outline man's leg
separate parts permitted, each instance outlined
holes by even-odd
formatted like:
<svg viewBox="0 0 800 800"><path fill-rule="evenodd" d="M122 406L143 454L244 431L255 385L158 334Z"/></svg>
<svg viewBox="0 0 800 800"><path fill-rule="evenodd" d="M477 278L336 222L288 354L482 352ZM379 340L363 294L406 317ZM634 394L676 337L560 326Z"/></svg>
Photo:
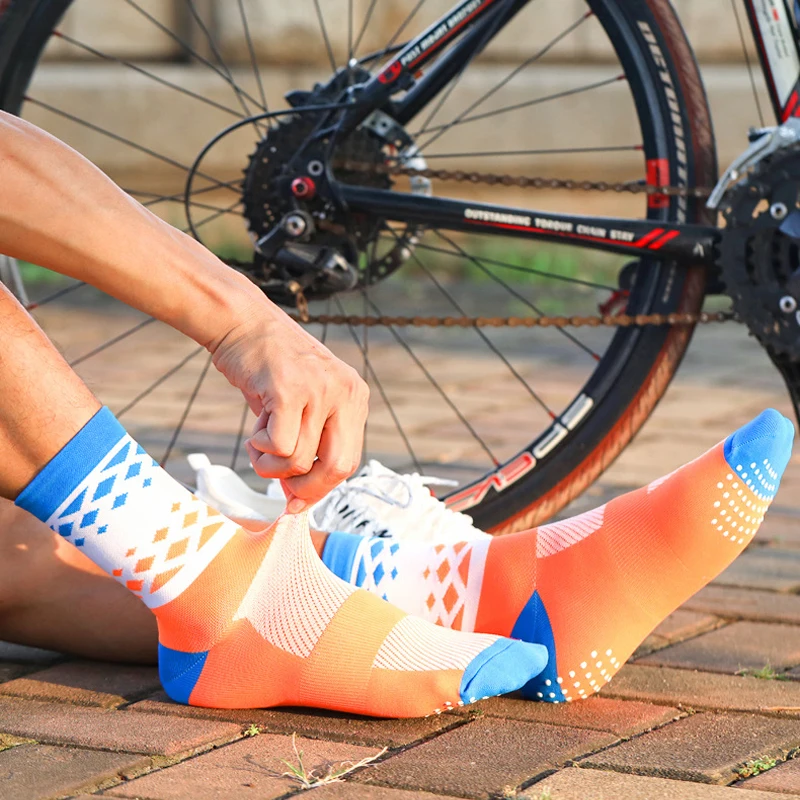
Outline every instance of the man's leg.
<svg viewBox="0 0 800 800"><path fill-rule="evenodd" d="M156 464L89 392L10 293L0 286L0 419L0 493L40 518L138 596L157 617L159 633L159 665L163 686L175 700L199 705L225 707L307 705L381 716L419 716L518 688L543 669L548 655L543 647L480 634L458 634L408 616L375 597L342 582L325 569L313 549L305 517L285 517L259 535L244 530L186 491Z"/></svg>
<svg viewBox="0 0 800 800"><path fill-rule="evenodd" d="M122 586L107 575L76 548L41 522L9 501L0 499L0 640L58 651L87 658L130 663L156 664L157 658L157 627L155 618L141 602Z"/></svg>

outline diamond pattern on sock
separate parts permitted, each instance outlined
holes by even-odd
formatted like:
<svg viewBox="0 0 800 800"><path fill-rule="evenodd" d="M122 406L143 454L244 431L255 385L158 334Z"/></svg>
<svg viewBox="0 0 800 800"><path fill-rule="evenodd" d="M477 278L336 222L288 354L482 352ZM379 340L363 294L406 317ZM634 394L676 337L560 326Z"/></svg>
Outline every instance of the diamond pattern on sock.
<svg viewBox="0 0 800 800"><path fill-rule="evenodd" d="M230 537L230 533L216 544L208 545L222 526L222 515L182 488L183 499L175 501L176 484L132 438L126 435L98 464L47 521L49 525L86 552L89 557L142 599L152 608L168 601L189 584ZM130 494L137 496L137 511L133 516L126 505ZM111 523L118 532L112 542L104 535ZM186 575L181 574L189 562L193 565ZM203 548L207 549L207 557L197 558ZM146 538L142 531L156 531Z"/></svg>
<svg viewBox="0 0 800 800"><path fill-rule="evenodd" d="M359 541L349 580L414 614L446 627L461 630L472 630L478 606L485 559L491 539L480 539L452 544L428 545L423 542L399 542L383 538L364 538ZM407 580L410 573L418 576L419 582Z"/></svg>

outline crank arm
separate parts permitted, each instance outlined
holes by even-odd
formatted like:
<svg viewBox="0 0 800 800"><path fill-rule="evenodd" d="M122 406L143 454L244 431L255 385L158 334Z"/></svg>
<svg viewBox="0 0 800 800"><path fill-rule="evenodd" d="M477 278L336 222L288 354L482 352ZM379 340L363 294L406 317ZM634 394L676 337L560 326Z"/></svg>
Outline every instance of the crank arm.
<svg viewBox="0 0 800 800"><path fill-rule="evenodd" d="M647 220L567 215L449 199L435 198L337 183L337 191L352 213L360 211L392 221L414 223L441 229L566 243L582 247L665 261L677 261L694 265L715 265L717 256L717 247L722 231L713 226L687 225Z"/></svg>

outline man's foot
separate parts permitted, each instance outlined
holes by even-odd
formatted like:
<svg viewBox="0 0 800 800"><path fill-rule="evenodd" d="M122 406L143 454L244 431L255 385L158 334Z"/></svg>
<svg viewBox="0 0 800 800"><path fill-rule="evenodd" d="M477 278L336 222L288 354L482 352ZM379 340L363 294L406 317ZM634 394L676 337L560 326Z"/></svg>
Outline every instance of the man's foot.
<svg viewBox="0 0 800 800"><path fill-rule="evenodd" d="M550 656L547 668L524 688L526 696L557 703L590 696L610 680L646 636L670 613L727 567L753 538L774 495L791 453L794 426L777 412L770 409L699 458L667 476L583 515L532 530L483 541L430 545L333 533L324 545L323 560L337 575L384 597L405 610L447 627L508 636L545 645Z"/></svg>
<svg viewBox="0 0 800 800"><path fill-rule="evenodd" d="M156 614L159 630L159 667L165 690L176 701L202 706L251 708L284 705L313 706L377 716L421 716L520 688L544 668L548 655L544 647L487 635L457 633L409 616L375 597L337 579L324 567L312 547L306 517L282 517L273 526L256 534L247 532L182 488L127 434L107 409L103 409L54 457L18 497L16 503L43 520L134 593Z"/></svg>

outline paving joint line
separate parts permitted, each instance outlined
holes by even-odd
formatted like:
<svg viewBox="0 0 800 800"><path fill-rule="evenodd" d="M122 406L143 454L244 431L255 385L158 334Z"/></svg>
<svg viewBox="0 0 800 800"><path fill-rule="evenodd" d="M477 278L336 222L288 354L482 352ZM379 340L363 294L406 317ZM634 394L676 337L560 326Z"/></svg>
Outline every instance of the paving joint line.
<svg viewBox="0 0 800 800"><path fill-rule="evenodd" d="M661 652L674 646L687 642L705 635L711 632L727 627L737 620L733 619L728 619L719 616L715 613L709 615L715 617L715 623L709 627L697 632L688 633L685 637L672 640L665 644L660 646L656 644L646 651L640 653L634 658L629 659L628 663L636 664L640 666L649 666L645 664L639 664L640 659L644 658L658 652Z"/></svg>

